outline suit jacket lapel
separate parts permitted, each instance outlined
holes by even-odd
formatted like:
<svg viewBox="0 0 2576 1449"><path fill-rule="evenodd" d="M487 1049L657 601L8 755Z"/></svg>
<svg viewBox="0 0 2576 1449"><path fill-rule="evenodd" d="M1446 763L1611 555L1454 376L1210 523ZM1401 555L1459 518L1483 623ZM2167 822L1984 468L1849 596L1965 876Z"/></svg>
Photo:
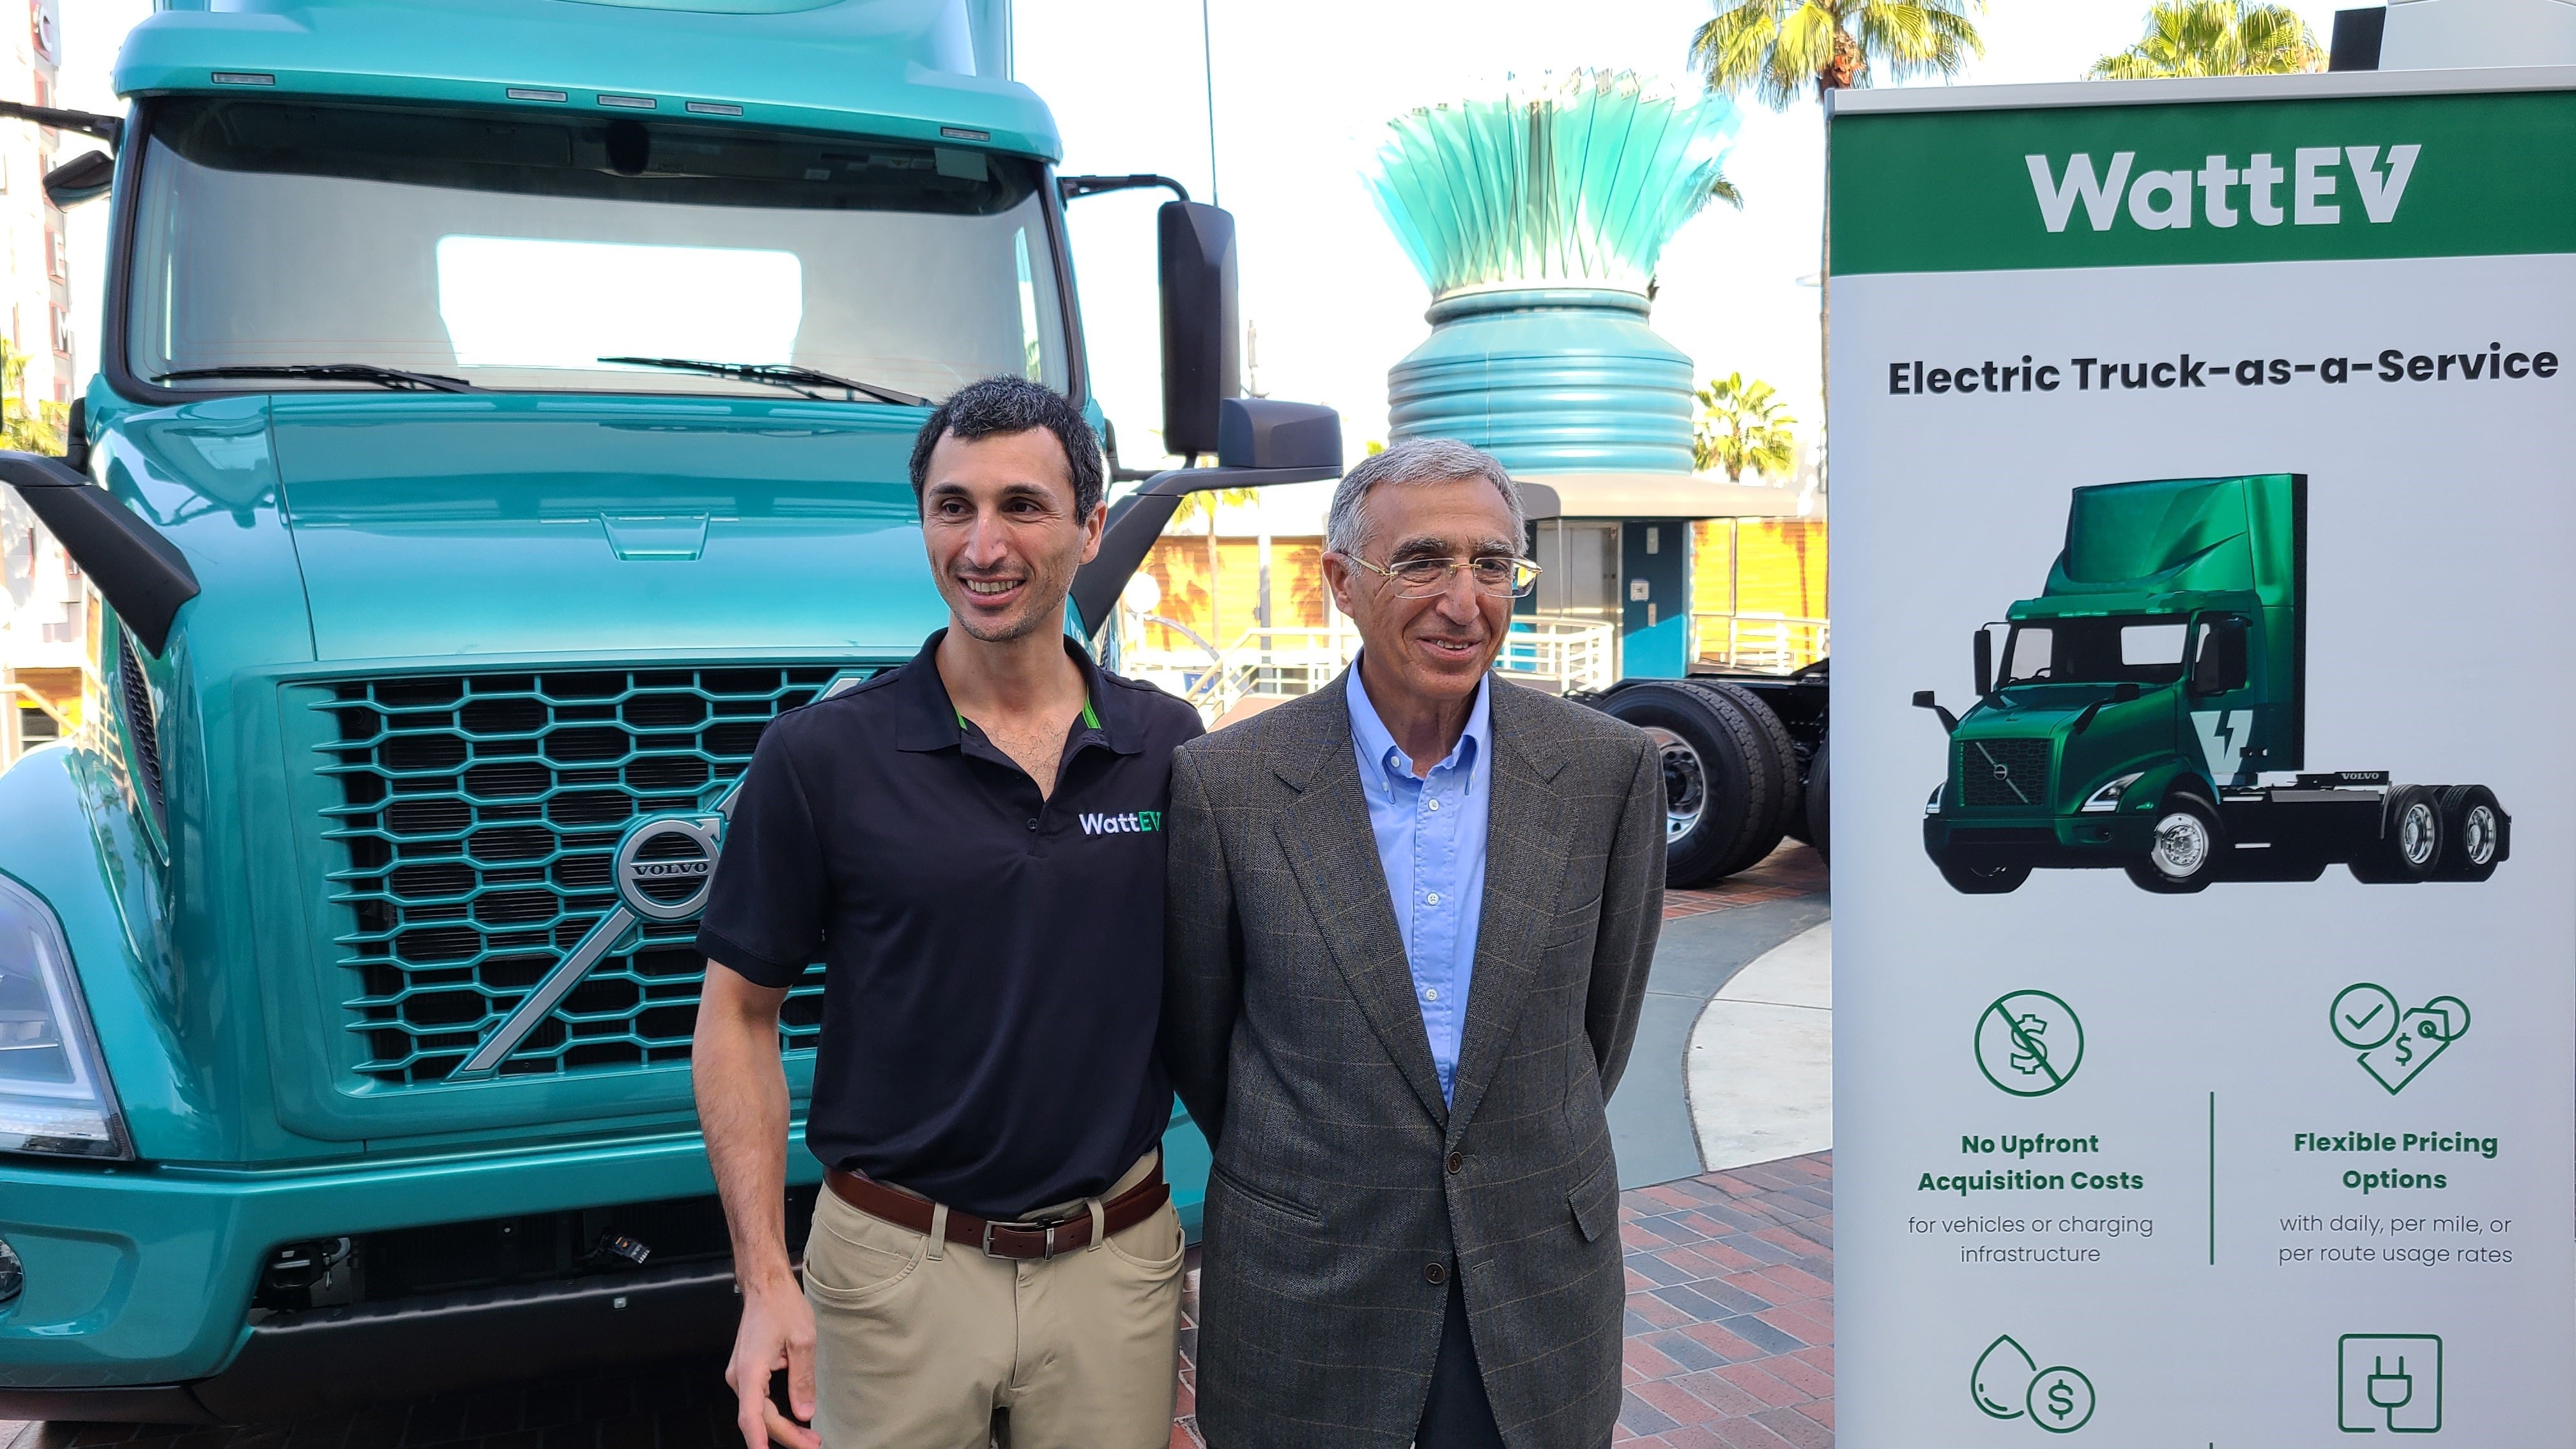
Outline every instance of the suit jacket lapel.
<svg viewBox="0 0 2576 1449"><path fill-rule="evenodd" d="M1557 824L1562 801L1551 783L1565 762L1544 737L1534 737L1528 725L1524 689L1495 680L1492 684L1491 729L1494 749L1484 892L1450 1120L1452 1136L1467 1126L1512 1034L1534 974L1540 938L1564 882L1567 856Z"/></svg>
<svg viewBox="0 0 2576 1449"><path fill-rule="evenodd" d="M1275 773L1300 796L1280 817L1276 832L1291 870L1332 957L1377 1036L1436 1123L1449 1118L1418 1005L1357 769L1342 679L1315 695L1301 739L1284 740Z"/></svg>

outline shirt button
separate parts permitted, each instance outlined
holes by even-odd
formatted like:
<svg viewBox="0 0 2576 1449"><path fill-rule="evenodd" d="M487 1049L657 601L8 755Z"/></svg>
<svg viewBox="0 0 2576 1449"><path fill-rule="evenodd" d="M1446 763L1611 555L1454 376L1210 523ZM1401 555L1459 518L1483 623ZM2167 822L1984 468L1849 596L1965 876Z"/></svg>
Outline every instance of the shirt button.
<svg viewBox="0 0 2576 1449"><path fill-rule="evenodd" d="M1458 1174L1463 1170L1464 1162L1463 1152L1453 1151L1448 1156L1446 1162L1446 1169L1451 1174Z"/></svg>
<svg viewBox="0 0 2576 1449"><path fill-rule="evenodd" d="M1030 818L1026 823L1028 831L1036 831L1039 827L1039 821L1034 818Z"/></svg>
<svg viewBox="0 0 2576 1449"><path fill-rule="evenodd" d="M1432 892L1427 895L1427 903L1434 906L1438 905L1440 901L1440 895L1436 892Z"/></svg>
<svg viewBox="0 0 2576 1449"><path fill-rule="evenodd" d="M1438 992L1436 988L1426 988L1423 992L1423 999L1427 1002L1436 1002L1438 998Z"/></svg>
<svg viewBox="0 0 2576 1449"><path fill-rule="evenodd" d="M1440 808L1440 802L1436 797L1427 801L1427 810L1436 811Z"/></svg>
<svg viewBox="0 0 2576 1449"><path fill-rule="evenodd" d="M1439 1262L1433 1262L1426 1265L1423 1271L1426 1283L1436 1285L1445 1282L1447 1275L1445 1265Z"/></svg>

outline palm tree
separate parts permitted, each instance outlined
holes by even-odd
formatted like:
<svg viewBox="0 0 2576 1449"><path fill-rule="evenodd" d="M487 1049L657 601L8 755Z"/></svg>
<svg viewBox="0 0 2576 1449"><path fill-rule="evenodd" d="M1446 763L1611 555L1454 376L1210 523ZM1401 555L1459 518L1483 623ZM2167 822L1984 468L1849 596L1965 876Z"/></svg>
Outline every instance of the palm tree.
<svg viewBox="0 0 2576 1449"><path fill-rule="evenodd" d="M1694 441L1694 467L1701 470L1722 466L1730 481L1739 481L1748 466L1758 476L1786 477L1797 467L1792 417L1787 415L1771 384L1757 379L1748 383L1739 372L1713 381L1695 393L1701 411Z"/></svg>
<svg viewBox="0 0 2576 1449"><path fill-rule="evenodd" d="M43 402L30 405L20 399L24 375L32 359L5 340L0 340L0 443L12 449L42 453L61 453L66 432L67 404Z"/></svg>
<svg viewBox="0 0 2576 1449"><path fill-rule="evenodd" d="M2236 0L2160 0L2149 9L2143 38L2127 50L2098 60L2089 72L2093 78L2128 79L2280 74L2320 70L2327 59L2313 32L2296 12L2284 5Z"/></svg>
<svg viewBox="0 0 2576 1449"><path fill-rule="evenodd" d="M1870 84L1870 67L1881 63L1890 79L1903 80L1930 74L1953 77L1971 55L1983 55L1983 43L1968 15L1983 10L1984 0L1717 0L1716 14L1692 35L1691 62L1707 74L1710 89L1734 93L1750 88L1764 103L1781 110L1804 96L1811 83L1819 101L1828 91Z"/></svg>
<svg viewBox="0 0 2576 1449"><path fill-rule="evenodd" d="M1716 13L1691 36L1690 57L1711 90L1734 94L1749 90L1774 110L1784 110L1810 92L1821 102L1834 90L1870 85L1873 64L1897 81L1928 75L1954 77L1972 56L1983 56L1983 42L1970 16L1983 12L1985 0L1716 0ZM1830 198L1828 190L1820 251L1820 355L1827 373L1821 384L1829 398Z"/></svg>

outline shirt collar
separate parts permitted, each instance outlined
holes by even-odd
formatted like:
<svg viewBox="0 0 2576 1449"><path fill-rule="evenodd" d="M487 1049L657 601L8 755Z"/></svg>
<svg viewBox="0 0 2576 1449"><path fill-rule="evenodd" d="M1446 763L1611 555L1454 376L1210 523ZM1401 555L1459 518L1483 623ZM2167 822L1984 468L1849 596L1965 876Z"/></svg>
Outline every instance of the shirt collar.
<svg viewBox="0 0 2576 1449"><path fill-rule="evenodd" d="M1364 684L1357 657L1347 671L1346 703L1356 742L1384 775L1411 774L1410 764L1377 713ZM1490 754L1490 716L1491 674L1480 679L1475 700L1459 740L1435 769L1453 766L1466 766L1473 775L1476 764Z"/></svg>
<svg viewBox="0 0 2576 1449"><path fill-rule="evenodd" d="M962 716L956 708L937 669L935 655L947 629L934 630L915 657L897 668L886 686L903 700L893 745L908 752L928 752L962 745ZM1130 708L1129 691L1110 684L1086 651L1068 635L1065 642L1067 653L1083 676L1086 701L1080 732L1095 735L1111 751L1125 756L1141 753L1142 728Z"/></svg>

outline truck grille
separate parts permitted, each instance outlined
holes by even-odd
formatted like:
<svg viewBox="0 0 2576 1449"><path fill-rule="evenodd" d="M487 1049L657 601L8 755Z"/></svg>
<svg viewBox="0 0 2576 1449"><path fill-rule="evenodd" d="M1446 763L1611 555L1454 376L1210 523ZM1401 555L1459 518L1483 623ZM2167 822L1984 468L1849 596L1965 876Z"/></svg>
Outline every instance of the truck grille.
<svg viewBox="0 0 2576 1449"><path fill-rule="evenodd" d="M2049 777L2051 743L2047 738L1969 740L1959 745L1960 801L1966 807L2015 807L2050 808Z"/></svg>
<svg viewBox="0 0 2576 1449"><path fill-rule="evenodd" d="M628 822L647 813L703 809L748 763L769 720L809 700L837 670L818 666L433 675L330 683L308 692L311 704L334 720L320 772L338 781L340 803L326 808L325 838L344 848L331 899L350 911L336 944L350 976L347 1025L365 1044L358 1074L396 1087L443 1080L616 901L610 860ZM653 923L599 964L499 1068L504 1075L561 1076L687 1060L703 973L693 921ZM782 1013L782 1046L812 1047L822 1012L819 962L792 991Z"/></svg>

